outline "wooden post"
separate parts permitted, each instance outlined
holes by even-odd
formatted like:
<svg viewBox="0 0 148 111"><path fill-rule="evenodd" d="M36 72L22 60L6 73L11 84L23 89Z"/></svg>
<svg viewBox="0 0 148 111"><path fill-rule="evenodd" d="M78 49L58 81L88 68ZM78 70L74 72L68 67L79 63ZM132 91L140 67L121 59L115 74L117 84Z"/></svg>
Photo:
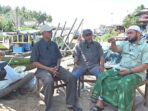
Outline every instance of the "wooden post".
<svg viewBox="0 0 148 111"><path fill-rule="evenodd" d="M82 19L79 25L74 34L75 35L78 31L84 20L85 19ZM74 37L74 35L70 42L70 44L71 44Z"/></svg>
<svg viewBox="0 0 148 111"><path fill-rule="evenodd" d="M56 30L53 37L52 36L52 41L54 39L60 26L60 23L59 23L57 28L56 29Z"/></svg>
<svg viewBox="0 0 148 111"><path fill-rule="evenodd" d="M66 20L65 22L61 32L60 36L57 41L57 45L60 41L60 38L63 42L62 36L66 26Z"/></svg>
<svg viewBox="0 0 148 111"><path fill-rule="evenodd" d="M75 24L77 20L77 18L76 18L69 32L67 36L61 49L63 49L65 45L65 43L66 43L68 38L71 33L72 29L73 29Z"/></svg>
<svg viewBox="0 0 148 111"><path fill-rule="evenodd" d="M148 106L148 84L146 84L145 89L145 101L144 105L147 106ZM146 74L146 78L148 81L148 70L147 68Z"/></svg>
<svg viewBox="0 0 148 111"><path fill-rule="evenodd" d="M66 25L66 20L62 29L62 31L60 35L61 38L64 31L66 26Z"/></svg>

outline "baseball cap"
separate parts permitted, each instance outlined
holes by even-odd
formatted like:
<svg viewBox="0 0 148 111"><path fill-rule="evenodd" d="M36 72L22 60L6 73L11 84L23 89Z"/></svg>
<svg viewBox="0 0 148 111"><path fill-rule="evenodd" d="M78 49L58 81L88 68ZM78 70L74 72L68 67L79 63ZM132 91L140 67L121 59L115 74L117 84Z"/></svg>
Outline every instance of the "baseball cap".
<svg viewBox="0 0 148 111"><path fill-rule="evenodd" d="M46 25L42 25L40 28L40 31L41 33L47 31L51 31L55 29L54 27L50 27L49 25L45 24Z"/></svg>
<svg viewBox="0 0 148 111"><path fill-rule="evenodd" d="M89 34L93 34L92 30L88 29L84 29L86 30L83 30L83 37Z"/></svg>

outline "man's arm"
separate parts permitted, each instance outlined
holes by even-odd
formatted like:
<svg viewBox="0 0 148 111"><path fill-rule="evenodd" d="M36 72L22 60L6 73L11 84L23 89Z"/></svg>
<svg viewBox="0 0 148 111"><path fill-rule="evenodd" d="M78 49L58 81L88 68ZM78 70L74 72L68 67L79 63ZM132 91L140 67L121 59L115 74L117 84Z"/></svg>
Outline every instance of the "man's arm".
<svg viewBox="0 0 148 111"><path fill-rule="evenodd" d="M76 56L74 56L74 64L77 64L79 60L80 59Z"/></svg>
<svg viewBox="0 0 148 111"><path fill-rule="evenodd" d="M58 71L61 63L61 59L58 59L56 67L57 72Z"/></svg>
<svg viewBox="0 0 148 111"><path fill-rule="evenodd" d="M51 71L52 73L52 68L46 66L41 64L38 62L33 62L33 66L34 65L38 68L48 70L46 71Z"/></svg>
<svg viewBox="0 0 148 111"><path fill-rule="evenodd" d="M103 72L104 70L104 62L105 64L104 53L102 47L100 44L100 43L97 42L97 46L99 54L99 58L100 62L99 60L100 64L99 62L99 69L98 67L99 72Z"/></svg>
<svg viewBox="0 0 148 111"><path fill-rule="evenodd" d="M148 69L148 63L144 63L146 64L143 64L131 69L132 72L135 73L141 72L147 69Z"/></svg>
<svg viewBox="0 0 148 111"><path fill-rule="evenodd" d="M73 56L74 56L74 66L73 71L76 71L74 70L79 69L80 70L79 66L78 65L79 58L81 54L81 52L79 48L80 46L79 45L81 44L78 44L75 48Z"/></svg>
<svg viewBox="0 0 148 111"><path fill-rule="evenodd" d="M101 55L100 60L100 66L103 66L104 67L105 60L103 55L102 57Z"/></svg>
<svg viewBox="0 0 148 111"><path fill-rule="evenodd" d="M74 56L74 66L73 71L76 71L74 70L79 69L80 71L80 67L78 65L79 58L76 56Z"/></svg>
<svg viewBox="0 0 148 111"><path fill-rule="evenodd" d="M116 45L116 42L114 38L112 38L108 39L108 42L111 43L111 48L113 52L121 52L121 51L120 47Z"/></svg>
<svg viewBox="0 0 148 111"><path fill-rule="evenodd" d="M117 72L121 75L124 75L134 73L138 73L143 71L147 69L148 69L148 63L144 63L146 64L142 64L136 67L129 70L121 70Z"/></svg>
<svg viewBox="0 0 148 111"><path fill-rule="evenodd" d="M104 66L105 60L103 55L102 57L101 55L100 60L99 72L103 72L104 70Z"/></svg>
<svg viewBox="0 0 148 111"><path fill-rule="evenodd" d="M59 71L60 63L61 65L61 60L62 56L57 44L55 42L55 48L56 46L55 50L57 55L57 63L55 69L56 67L56 71Z"/></svg>

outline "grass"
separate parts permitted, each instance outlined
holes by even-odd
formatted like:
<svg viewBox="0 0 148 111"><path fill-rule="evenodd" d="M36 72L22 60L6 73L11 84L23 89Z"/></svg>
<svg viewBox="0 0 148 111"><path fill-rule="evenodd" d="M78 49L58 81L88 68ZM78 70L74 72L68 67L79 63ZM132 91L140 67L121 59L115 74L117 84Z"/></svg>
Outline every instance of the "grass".
<svg viewBox="0 0 148 111"><path fill-rule="evenodd" d="M2 44L0 44L0 49L8 49Z"/></svg>

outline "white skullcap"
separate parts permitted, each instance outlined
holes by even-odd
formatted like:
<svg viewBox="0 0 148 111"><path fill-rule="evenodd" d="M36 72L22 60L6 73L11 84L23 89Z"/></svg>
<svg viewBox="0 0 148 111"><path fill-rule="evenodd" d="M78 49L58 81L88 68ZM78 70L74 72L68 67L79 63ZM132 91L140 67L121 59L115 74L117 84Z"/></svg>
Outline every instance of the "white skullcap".
<svg viewBox="0 0 148 111"><path fill-rule="evenodd" d="M134 30L140 32L141 32L140 29L140 27L136 25L132 25L134 26L131 26L127 29L130 30Z"/></svg>

